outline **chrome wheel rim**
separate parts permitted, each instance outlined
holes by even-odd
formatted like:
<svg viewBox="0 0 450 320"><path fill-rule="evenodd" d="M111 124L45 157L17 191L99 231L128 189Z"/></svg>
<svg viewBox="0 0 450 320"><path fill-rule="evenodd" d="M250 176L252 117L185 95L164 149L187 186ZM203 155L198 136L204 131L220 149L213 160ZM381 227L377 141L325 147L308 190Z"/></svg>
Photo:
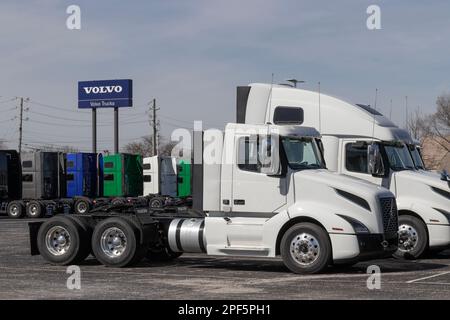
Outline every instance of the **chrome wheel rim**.
<svg viewBox="0 0 450 320"><path fill-rule="evenodd" d="M17 216L19 213L19 209L18 205L15 205L15 204L11 206L10 209L10 215L13 216Z"/></svg>
<svg viewBox="0 0 450 320"><path fill-rule="evenodd" d="M111 258L115 258L119 257L123 254L126 249L127 245L127 239L123 231L116 227L112 227L107 229L102 233L100 246L104 254Z"/></svg>
<svg viewBox="0 0 450 320"><path fill-rule="evenodd" d="M407 224L401 224L399 227L399 242L398 249L403 252L409 252L413 250L417 245L419 239L417 230L412 226Z"/></svg>
<svg viewBox="0 0 450 320"><path fill-rule="evenodd" d="M78 203L77 207L77 211L80 213L85 213L87 211L87 207L86 203L83 202L79 202L81 203Z"/></svg>
<svg viewBox="0 0 450 320"><path fill-rule="evenodd" d="M29 214L32 216L34 216L38 214L38 206L35 204L33 204L29 206Z"/></svg>
<svg viewBox="0 0 450 320"><path fill-rule="evenodd" d="M307 233L301 233L294 237L291 242L290 248L290 252L291 256L295 262L303 266L307 266L313 264L318 258L320 254L320 245L316 238L312 235Z"/></svg>
<svg viewBox="0 0 450 320"><path fill-rule="evenodd" d="M69 233L64 227L60 226L54 226L47 231L46 236L46 248L52 255L59 256L63 255L68 252L71 245L71 238Z"/></svg>

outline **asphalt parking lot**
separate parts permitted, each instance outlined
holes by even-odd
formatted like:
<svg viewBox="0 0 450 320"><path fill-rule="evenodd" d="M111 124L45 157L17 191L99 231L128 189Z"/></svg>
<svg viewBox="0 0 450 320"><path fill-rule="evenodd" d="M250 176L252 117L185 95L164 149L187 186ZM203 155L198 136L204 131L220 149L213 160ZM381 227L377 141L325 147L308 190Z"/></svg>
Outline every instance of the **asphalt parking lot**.
<svg viewBox="0 0 450 320"><path fill-rule="evenodd" d="M205 255L184 255L175 261L168 263L153 263L144 261L134 268L116 269L104 267L90 256L81 266L81 289L68 290L66 284L69 275L66 271L66 267L53 266L47 263L39 256L29 256L27 220L11 220L1 217L0 222L0 241L2 245L0 252L0 299L202 299L397 299L450 299L450 250L418 261L403 261L392 259L370 261L344 268L330 268L325 274L301 276L290 273L279 260L209 257ZM366 283L368 277L366 270L369 265L378 265L381 270L381 288L369 290Z"/></svg>

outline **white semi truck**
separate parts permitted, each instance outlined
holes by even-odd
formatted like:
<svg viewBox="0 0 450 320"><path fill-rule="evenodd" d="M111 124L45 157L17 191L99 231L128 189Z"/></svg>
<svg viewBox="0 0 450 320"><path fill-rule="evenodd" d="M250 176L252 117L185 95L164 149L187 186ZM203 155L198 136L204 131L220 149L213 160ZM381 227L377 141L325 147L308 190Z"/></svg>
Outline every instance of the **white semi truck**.
<svg viewBox="0 0 450 320"><path fill-rule="evenodd" d="M436 250L447 248L450 243L450 184L448 176L425 171L416 143L405 130L399 128L379 112L367 105L350 104L340 99L317 92L299 89L283 85L252 84L244 87L238 87L238 122L250 124L266 123L281 124L298 124L315 127L321 132L327 169L346 175L366 180L389 189L396 195L399 217L399 248L395 255L407 258L419 258L429 249ZM414 160L410 152L414 152Z"/></svg>
<svg viewBox="0 0 450 320"><path fill-rule="evenodd" d="M395 197L390 191L367 182L330 172L325 169L319 134L315 129L301 126L283 126L268 124L228 124L223 132L218 130L194 131L193 160L193 209L184 211L180 210L172 211L130 207L119 211L91 212L87 214L53 217L45 222L33 222L29 224L32 254L39 254L52 263L66 265L83 261L91 251L102 264L115 267L127 266L137 262L146 255L152 259L159 256L168 259L177 257L182 253L206 253L210 255L275 258L280 255L287 268L296 273L314 273L322 271L329 265L389 256L397 250L397 233L398 223ZM210 156L217 160L209 162Z"/></svg>

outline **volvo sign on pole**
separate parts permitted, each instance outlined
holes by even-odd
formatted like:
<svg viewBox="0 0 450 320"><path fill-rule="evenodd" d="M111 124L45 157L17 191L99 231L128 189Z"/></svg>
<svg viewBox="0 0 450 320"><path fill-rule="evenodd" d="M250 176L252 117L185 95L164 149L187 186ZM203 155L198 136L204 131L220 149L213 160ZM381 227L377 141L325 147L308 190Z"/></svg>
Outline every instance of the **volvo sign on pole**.
<svg viewBox="0 0 450 320"><path fill-rule="evenodd" d="M118 154L119 149L118 136L118 107L132 107L132 80L128 79L119 79L117 80L108 80L82 81L78 82L78 108L83 109L92 109L92 148L94 153L97 152L96 139L96 108L114 108L114 152Z"/></svg>

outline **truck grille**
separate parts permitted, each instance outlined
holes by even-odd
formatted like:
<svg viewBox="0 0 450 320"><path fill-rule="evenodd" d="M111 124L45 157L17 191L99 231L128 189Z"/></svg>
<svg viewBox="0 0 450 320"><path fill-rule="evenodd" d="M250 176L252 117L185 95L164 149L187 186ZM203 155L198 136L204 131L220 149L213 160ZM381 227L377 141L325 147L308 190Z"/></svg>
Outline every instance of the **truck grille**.
<svg viewBox="0 0 450 320"><path fill-rule="evenodd" d="M384 233L398 232L398 220L397 207L395 198L381 198L380 201L383 217L383 225Z"/></svg>

